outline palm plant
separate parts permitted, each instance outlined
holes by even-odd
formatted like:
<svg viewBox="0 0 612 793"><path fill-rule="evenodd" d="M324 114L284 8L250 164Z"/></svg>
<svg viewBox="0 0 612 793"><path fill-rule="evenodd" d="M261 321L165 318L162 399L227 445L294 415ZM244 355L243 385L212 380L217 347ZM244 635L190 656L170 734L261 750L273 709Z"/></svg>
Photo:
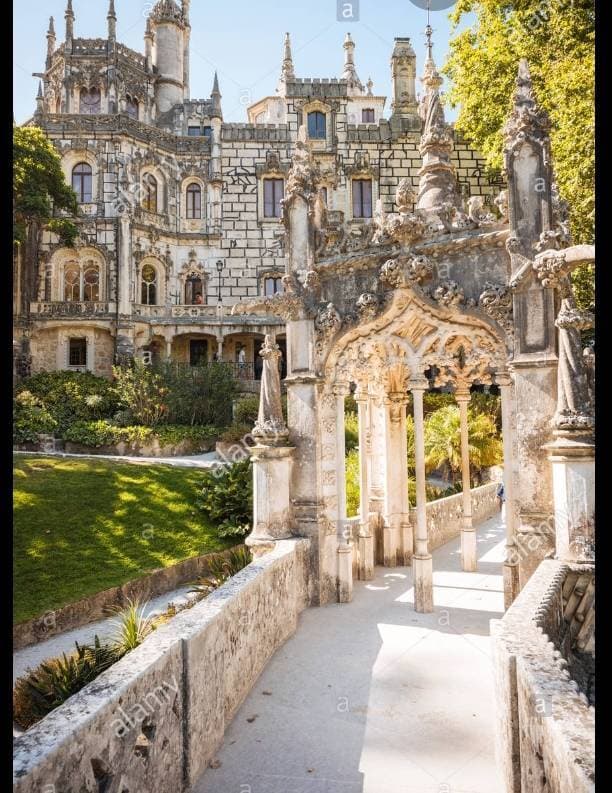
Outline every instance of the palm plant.
<svg viewBox="0 0 612 793"><path fill-rule="evenodd" d="M117 616L112 622L116 629L115 633L112 639L112 646L122 653L126 653L140 645L153 629L153 620L145 615L147 603L142 604L139 599L134 600L128 599L127 609L114 609Z"/></svg>
<svg viewBox="0 0 612 793"><path fill-rule="evenodd" d="M447 465L453 482L461 470L461 446L460 415L458 406L449 405L434 412L425 423L425 461L427 470L432 471ZM468 421L470 466L473 471L502 463L503 458L502 443L496 428L494 417L489 414L469 411Z"/></svg>

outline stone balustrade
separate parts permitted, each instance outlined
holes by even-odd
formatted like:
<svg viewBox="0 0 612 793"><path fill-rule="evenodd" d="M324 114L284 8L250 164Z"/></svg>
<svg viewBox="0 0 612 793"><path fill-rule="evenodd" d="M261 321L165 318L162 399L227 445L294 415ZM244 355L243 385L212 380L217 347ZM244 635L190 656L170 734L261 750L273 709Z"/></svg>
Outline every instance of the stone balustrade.
<svg viewBox="0 0 612 793"><path fill-rule="evenodd" d="M594 575L592 566L567 564L554 560L545 560L539 566L502 619L491 621L491 628L497 716L496 721L496 753L505 793L588 793L594 792L594 708L569 673L565 636L572 633L572 624L576 621L586 629L577 631L579 646L588 648L591 642L582 634L590 630L594 636Z"/></svg>
<svg viewBox="0 0 612 793"><path fill-rule="evenodd" d="M30 304L30 313L41 317L86 317L107 316L110 312L109 305L107 302L45 301L43 302L34 302Z"/></svg>
<svg viewBox="0 0 612 793"><path fill-rule="evenodd" d="M204 600L160 627L141 645L25 733L14 740L14 793L34 793L47 786L63 793L80 793L84 790L124 790L162 793L187 791L203 773L221 745L226 728L273 654L296 631L298 615L307 606L307 574L308 540L281 540L273 551L255 561Z"/></svg>

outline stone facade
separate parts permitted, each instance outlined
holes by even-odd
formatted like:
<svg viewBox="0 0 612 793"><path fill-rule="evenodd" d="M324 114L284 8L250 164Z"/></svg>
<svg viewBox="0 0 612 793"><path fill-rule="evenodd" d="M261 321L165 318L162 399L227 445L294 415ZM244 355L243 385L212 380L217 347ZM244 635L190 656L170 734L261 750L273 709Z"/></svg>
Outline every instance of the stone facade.
<svg viewBox="0 0 612 793"><path fill-rule="evenodd" d="M34 371L83 367L108 376L113 352L150 353L154 357L185 361L218 358L235 363L244 343L250 377L259 377L254 367L265 333L277 334L284 355L285 324L270 316L267 321L247 315L238 323L227 314L235 302L283 289L280 281L286 270L285 231L279 217L279 207L300 128L316 112L322 116L310 142L321 171L329 219L349 239L360 236L379 197L386 212L395 211L394 194L400 179L417 186L422 160L419 149L422 123L416 101L416 55L408 39L397 39L392 55L392 102L386 114L386 99L359 80L351 36L344 42L345 64L341 78L296 78L288 34L277 92L248 108L248 124L225 123L222 116L221 95L216 74L209 99L191 99L189 92L189 4L163 0L149 13L144 36L144 55L116 42L116 15L111 2L106 39L76 38L73 5L66 11L65 42L58 44L53 19L47 37L47 56L35 113L30 123L41 127L59 150L67 182L75 184L80 199L79 236L75 250L63 249L54 235L45 232L41 242L37 296L16 312L16 343L26 334ZM504 180L486 175L483 159L453 133L452 161L463 197L478 196L490 205ZM104 329L115 349L106 343L88 347L85 359L61 346L61 339L90 339L93 329ZM369 182L364 218L353 216L354 182ZM282 180L273 207L266 203L267 179ZM88 174L82 180L77 171L84 164ZM87 270L95 286L84 283Z"/></svg>

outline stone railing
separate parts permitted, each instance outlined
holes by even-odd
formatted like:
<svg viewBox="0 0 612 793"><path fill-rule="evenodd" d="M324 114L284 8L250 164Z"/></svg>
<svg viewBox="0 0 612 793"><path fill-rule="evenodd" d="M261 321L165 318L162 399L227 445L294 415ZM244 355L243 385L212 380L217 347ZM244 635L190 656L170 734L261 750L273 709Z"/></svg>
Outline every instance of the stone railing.
<svg viewBox="0 0 612 793"><path fill-rule="evenodd" d="M46 787L65 793L80 793L84 790L146 791L150 793L182 792L191 789L221 745L226 728L272 655L296 631L298 615L307 606L307 540L281 540L273 551L254 562L204 600L161 627L141 645L25 733L14 741L14 793L35 793Z"/></svg>
<svg viewBox="0 0 612 793"><path fill-rule="evenodd" d="M105 316L109 314L109 304L105 302L35 302L30 304L30 313L43 317L92 317L100 315Z"/></svg>
<svg viewBox="0 0 612 793"><path fill-rule="evenodd" d="M576 622L594 635L594 580L592 567L566 564L553 560L544 560L501 620L491 620L491 628L497 717L495 741L498 766L502 774L504 793L590 793L594 792L594 740L595 712L584 693L580 693L578 683L570 678L567 662L559 648L564 648L566 635L572 632L572 624ZM583 635L583 646L590 644Z"/></svg>
<svg viewBox="0 0 612 793"><path fill-rule="evenodd" d="M218 318L218 309L216 305L176 305L171 307L170 313L173 318L200 318L204 317L211 318Z"/></svg>
<svg viewBox="0 0 612 793"><path fill-rule="evenodd" d="M463 497L461 492L451 496L427 503L426 511L430 552L436 549L460 535L461 519L463 515ZM472 512L473 524L476 525L493 516L499 508L496 497L497 483L489 483L472 489Z"/></svg>

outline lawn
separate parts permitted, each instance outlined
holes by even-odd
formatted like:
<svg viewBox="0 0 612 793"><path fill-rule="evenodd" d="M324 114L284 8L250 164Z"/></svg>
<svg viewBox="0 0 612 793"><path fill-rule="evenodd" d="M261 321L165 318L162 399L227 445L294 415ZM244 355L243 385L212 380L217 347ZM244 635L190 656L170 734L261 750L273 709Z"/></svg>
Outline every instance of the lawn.
<svg viewBox="0 0 612 793"><path fill-rule="evenodd" d="M119 464L103 460L80 460L14 455L14 622L18 623L82 598L140 577L155 569L168 566L192 556L217 551L235 545L235 540L221 540L196 506L201 473L197 469L145 464Z"/></svg>

